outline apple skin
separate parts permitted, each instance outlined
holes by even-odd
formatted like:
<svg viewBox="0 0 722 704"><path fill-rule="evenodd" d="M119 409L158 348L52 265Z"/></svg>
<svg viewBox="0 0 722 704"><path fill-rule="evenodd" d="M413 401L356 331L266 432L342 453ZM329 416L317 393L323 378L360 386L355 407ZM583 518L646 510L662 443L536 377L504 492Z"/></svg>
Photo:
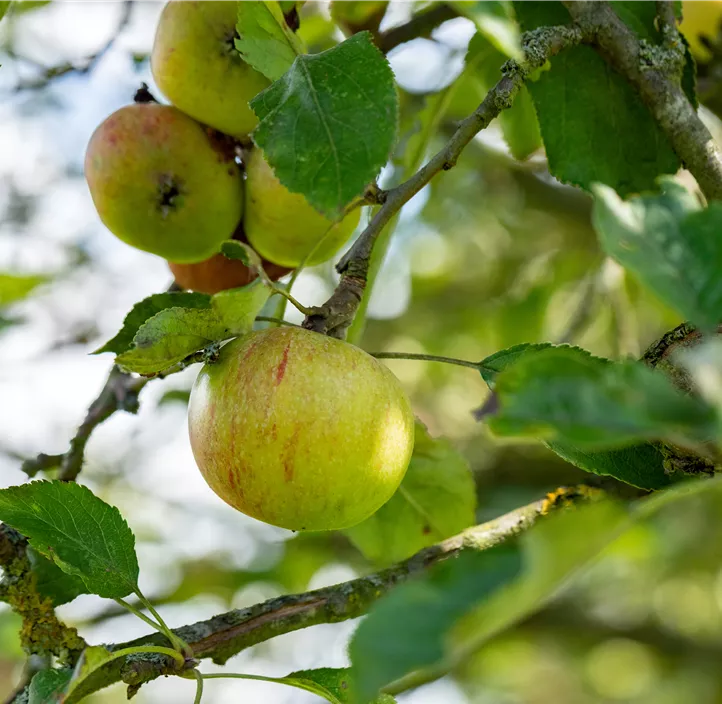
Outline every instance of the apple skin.
<svg viewBox="0 0 722 704"><path fill-rule="evenodd" d="M259 148L254 148L246 160L246 193L244 227L249 242L259 254L267 260L283 266L296 267L300 264L334 223L314 209L301 194L289 192L277 178ZM351 212L329 232L323 243L304 264L314 265L328 260L347 242L358 224L360 217L360 208Z"/></svg>
<svg viewBox="0 0 722 704"><path fill-rule="evenodd" d="M388 501L401 483L412 455L414 439L414 415L402 386L386 366L363 351L347 343L299 328L281 327L251 333L221 348L219 361L203 367L191 392L188 415L191 446L196 462L207 483L219 497L243 513L270 524L297 531L343 529L363 521Z"/></svg>
<svg viewBox="0 0 722 704"><path fill-rule="evenodd" d="M187 264L168 261L168 264L176 283L184 289L212 295L225 290L245 286L256 278L256 273L240 261L227 258L220 253L200 262ZM271 280L276 281L292 270L288 268L278 266L269 262L263 261L264 270Z"/></svg>
<svg viewBox="0 0 722 704"><path fill-rule="evenodd" d="M247 103L271 83L265 77L243 61L235 46L237 14L237 3L211 0L192 1L186 0L172 0L163 9L158 23L151 55L151 71L158 87L168 100L184 112L197 120L231 136L244 139L256 126L259 121Z"/></svg>
<svg viewBox="0 0 722 704"><path fill-rule="evenodd" d="M689 43L691 53L697 61L707 62L712 58L712 54L699 38L703 35L712 40L716 40L722 19L722 2L718 0L693 1L685 0L682 5L683 19L679 28Z"/></svg>
<svg viewBox="0 0 722 704"><path fill-rule="evenodd" d="M206 259L219 250L221 243L232 236L241 218L243 210L243 186L242 175L237 165L215 150L204 128L174 107L150 103L125 106L107 118L92 135L85 157L85 175L95 207L102 221L119 239L137 248L177 262L194 262Z"/></svg>

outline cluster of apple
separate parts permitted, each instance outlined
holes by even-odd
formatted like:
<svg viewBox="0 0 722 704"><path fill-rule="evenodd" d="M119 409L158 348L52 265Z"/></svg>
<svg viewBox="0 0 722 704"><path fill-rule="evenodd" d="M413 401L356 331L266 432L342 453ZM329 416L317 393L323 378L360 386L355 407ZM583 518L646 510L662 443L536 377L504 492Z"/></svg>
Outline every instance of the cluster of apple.
<svg viewBox="0 0 722 704"><path fill-rule="evenodd" d="M235 46L237 15L237 2L172 0L162 10L151 55L151 68L156 84L172 105L163 105L151 100L128 105L109 116L93 133L86 153L85 173L95 207L106 227L125 243L167 259L178 284L184 288L210 293L247 284L256 275L240 262L227 259L218 253L222 242L233 237L247 241L265 261L267 274L276 280L303 261L311 265L328 259L344 244L358 223L358 209L336 224L312 208L302 195L289 192L279 181L259 148L250 146L249 135L258 122L248 102L270 84L265 77L243 61Z"/></svg>
<svg viewBox="0 0 722 704"><path fill-rule="evenodd" d="M279 181L258 147L246 148L257 121L247 102L270 83L242 60L235 47L237 2L170 0L161 13L150 64L157 85L173 105L137 101L109 116L93 134L86 155L85 173L96 208L104 224L125 243L166 258L181 287L208 293L245 285L255 276L247 267L218 253L222 242L232 237L244 238L265 261L266 273L275 279L302 262L317 263L330 257L345 243L358 222L358 209L336 224L313 209L301 195L289 192ZM252 332L223 346L217 360L202 369L191 394L188 413L191 446L200 471L212 489L231 506L255 518L292 530L326 530L350 527L372 514L389 499L403 479L414 445L414 416L400 383L382 363L350 344L299 328L285 327Z"/></svg>

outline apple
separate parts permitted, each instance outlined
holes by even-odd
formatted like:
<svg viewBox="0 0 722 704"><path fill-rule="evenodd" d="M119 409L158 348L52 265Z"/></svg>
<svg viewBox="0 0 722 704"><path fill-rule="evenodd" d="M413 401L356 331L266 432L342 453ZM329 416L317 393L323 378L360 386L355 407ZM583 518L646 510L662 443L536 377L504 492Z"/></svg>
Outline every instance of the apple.
<svg viewBox="0 0 722 704"><path fill-rule="evenodd" d="M704 35L713 42L717 39L721 28L720 24L722 20L722 2L715 0L693 1L685 0L682 4L683 20L680 25L680 30L688 41L691 52L697 61L707 62L712 58L712 54L700 38Z"/></svg>
<svg viewBox="0 0 722 704"><path fill-rule="evenodd" d="M358 224L360 217L360 209L355 209L336 224L314 209L302 195L288 191L277 178L259 148L253 148L246 160L246 193L244 227L248 240L257 252L267 260L283 266L295 267L304 262L308 265L318 264L329 259L347 242ZM313 249L313 254L306 258ZM315 248L322 239L322 243Z"/></svg>
<svg viewBox="0 0 722 704"><path fill-rule="evenodd" d="M243 139L256 127L258 120L247 103L270 84L269 80L244 62L235 46L237 15L237 2L173 0L164 7L158 23L151 55L151 71L158 87L170 102L195 119L229 135Z"/></svg>
<svg viewBox="0 0 722 704"><path fill-rule="evenodd" d="M168 264L176 283L184 289L209 294L214 294L224 290L245 286L257 277L255 271L238 260L228 259L220 253L200 262L187 264L168 261ZM264 269L269 278L276 281L292 270L263 261Z"/></svg>
<svg viewBox="0 0 722 704"><path fill-rule="evenodd" d="M188 413L191 447L199 469L212 490L235 509L267 523L296 531L345 529L364 520L390 499L403 479L413 451L414 419L410 404L398 380L385 365L358 348L340 340L295 327L280 327L251 333L222 347L218 361L204 365L192 389Z"/></svg>
<svg viewBox="0 0 722 704"><path fill-rule="evenodd" d="M232 236L241 218L243 209L243 183L240 169L214 148L204 128L176 108L152 103L127 105L109 116L92 135L85 157L85 175L95 207L103 223L121 240L137 248L177 262L196 262L206 259L218 251L221 243Z"/></svg>

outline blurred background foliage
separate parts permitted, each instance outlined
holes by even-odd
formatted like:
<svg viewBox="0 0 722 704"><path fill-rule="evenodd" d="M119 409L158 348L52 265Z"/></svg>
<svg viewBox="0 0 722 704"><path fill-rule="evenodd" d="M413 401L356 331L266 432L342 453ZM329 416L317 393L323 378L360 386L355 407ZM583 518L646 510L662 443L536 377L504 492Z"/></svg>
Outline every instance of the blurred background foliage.
<svg viewBox="0 0 722 704"><path fill-rule="evenodd" d="M128 101L142 80L152 84L147 60L160 3L16 2L0 30L0 486L22 483L21 461L40 452L61 452L104 380L110 360L86 355L115 332L134 301L168 286L172 280L164 262L110 238L96 217L81 174L84 145L99 120ZM551 179L539 149L520 163L510 156L499 125L493 125L465 150L455 169L438 177L404 209L374 291L362 345L368 351L401 351L477 359L519 342L567 340L612 359L637 355L679 320L600 253L590 222L590 198ZM622 701L637 704L722 703L722 513L700 498L633 530L547 608L492 642L457 675L406 696L402 701L489 704L597 704ZM171 625L179 625L274 596L335 583L374 569L344 536L336 534L296 535L255 522L222 504L198 477L187 440L185 406L195 368L145 389L139 416L116 415L91 438L82 480L123 512L138 537L143 591L163 609ZM447 436L469 461L478 489L478 521L489 519L563 485L597 479L567 464L540 445L495 442L470 415L489 393L481 378L471 370L424 362L390 361L432 436ZM425 106L439 122L428 151L441 147L458 121L474 109L487 88L488 75L461 75L473 23L461 17L442 24L431 36L402 45L389 54L401 89L402 121L401 145L422 126ZM281 676L294 669L342 665L353 623L319 627L281 637L243 652L228 666L234 670ZM144 633L144 625L89 595L58 610L92 642L117 641ZM699 69L701 93L712 130L720 131L713 113L722 105L715 31L722 8L716 3L694 3L706 7L707 54ZM313 702L312 696L258 682L209 686L208 701ZM17 619L0 605L0 698L9 694L22 668ZM307 3L301 14L301 32L313 52L326 49L339 39L325 3ZM293 293L307 305L324 302L335 284L332 262L301 274ZM163 679L141 689L137 702L191 701L192 683ZM403 22L415 5L392 2L382 27ZM97 694L92 701L125 701L122 687ZM439 112L439 94L456 82Z"/></svg>

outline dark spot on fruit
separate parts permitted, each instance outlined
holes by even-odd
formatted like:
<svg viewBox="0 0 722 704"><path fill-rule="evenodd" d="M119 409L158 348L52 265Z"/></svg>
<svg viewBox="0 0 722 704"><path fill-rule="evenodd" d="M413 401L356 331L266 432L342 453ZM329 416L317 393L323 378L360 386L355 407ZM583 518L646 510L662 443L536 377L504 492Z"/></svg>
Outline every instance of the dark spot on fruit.
<svg viewBox="0 0 722 704"><path fill-rule="evenodd" d="M431 527L427 524L425 524L422 529L422 533L423 535L427 535L431 533Z"/></svg>

